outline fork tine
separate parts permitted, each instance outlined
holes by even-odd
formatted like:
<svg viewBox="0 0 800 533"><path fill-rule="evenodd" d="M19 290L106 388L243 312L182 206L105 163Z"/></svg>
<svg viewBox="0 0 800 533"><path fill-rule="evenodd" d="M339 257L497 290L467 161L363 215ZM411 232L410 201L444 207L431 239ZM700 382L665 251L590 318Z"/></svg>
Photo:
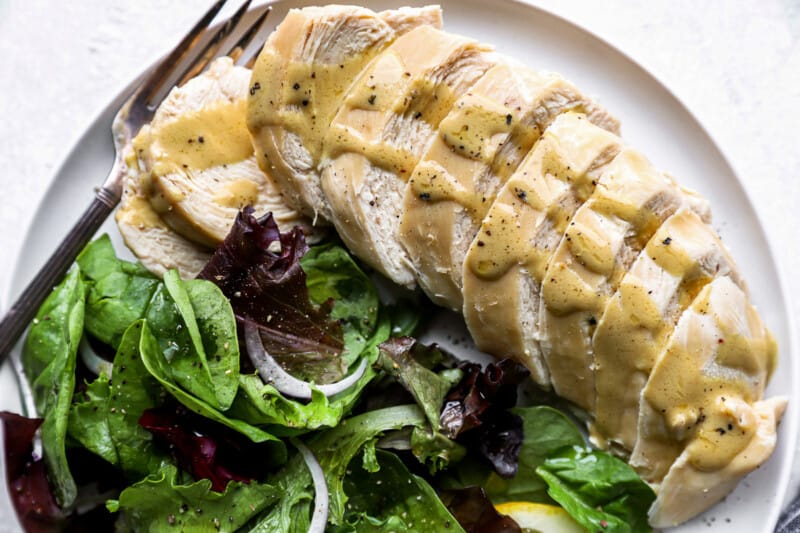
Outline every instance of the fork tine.
<svg viewBox="0 0 800 533"><path fill-rule="evenodd" d="M225 4L226 0L217 0L188 33L183 38L173 51L156 67L147 79L141 86L141 92L136 98L146 101L149 100L150 96L159 90L164 82L167 75L171 72L175 65L180 63L193 48L201 38L206 29Z"/></svg>
<svg viewBox="0 0 800 533"><path fill-rule="evenodd" d="M224 41L233 31L237 26L240 20L247 11L252 0L245 0L239 8L219 29L204 47L197 57L179 76L178 81L175 85L180 86L204 70L209 63L215 58L219 49Z"/></svg>
<svg viewBox="0 0 800 533"><path fill-rule="evenodd" d="M240 38L225 54L233 58L235 63L239 65L246 64L252 56L252 53L245 56L244 53L253 40L260 32L266 19L272 11L272 6L267 6L263 13L247 29Z"/></svg>

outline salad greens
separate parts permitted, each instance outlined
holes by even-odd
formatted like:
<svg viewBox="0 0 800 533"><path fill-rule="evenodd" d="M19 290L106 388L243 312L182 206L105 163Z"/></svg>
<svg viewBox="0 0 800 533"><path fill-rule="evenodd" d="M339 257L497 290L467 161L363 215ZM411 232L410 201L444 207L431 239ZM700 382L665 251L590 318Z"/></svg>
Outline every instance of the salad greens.
<svg viewBox="0 0 800 533"><path fill-rule="evenodd" d="M349 495L348 508L343 525L334 530L338 533L416 531L420 532L439 531L451 531L455 533L464 531L445 506L431 485L422 478L411 473L406 466L396 455L382 451L377 451L375 470L371 470L355 461L349 466L350 473L344 478L344 492Z"/></svg>
<svg viewBox="0 0 800 533"><path fill-rule="evenodd" d="M195 482L182 476L175 466L169 465L160 471L123 490L117 500L111 500L106 504L109 510L121 515L121 526L132 531L158 532L162 531L233 532L245 525L254 514L274 504L281 497L275 486L257 483L230 482L222 493L213 491L209 480L203 479Z"/></svg>
<svg viewBox="0 0 800 533"><path fill-rule="evenodd" d="M77 495L76 485L67 462L65 444L68 416L76 380L76 356L83 329L85 288L77 269L73 269L45 301L34 320L24 347L22 359L26 375L31 377L32 392L37 411L44 415L41 431L44 456L53 484L54 493L59 504L65 507L72 505Z"/></svg>
<svg viewBox="0 0 800 533"><path fill-rule="evenodd" d="M638 532L649 531L646 515L638 511L649 507L655 499L655 494L635 473L631 467L613 456L576 445L549 457L535 470L548 486L548 494L568 511L578 523L591 530L602 529L623 532Z"/></svg>
<svg viewBox="0 0 800 533"><path fill-rule="evenodd" d="M424 313L407 303L384 306L372 281L345 249L334 242L308 248L299 229L281 235L270 215L259 220L246 208L197 279L185 280L172 270L159 279L137 264L118 259L105 235L88 245L68 275L44 303L29 333L22 358L42 420L30 420L4 412L9 470L18 512L30 529L50 530L67 520L85 520L79 498L91 485L104 520L122 531L221 531L306 532L314 509L327 511L327 530L338 533L406 531L520 531L513 519L498 514L492 505L512 500L560 504L587 530L647 532L646 512L655 495L623 461L587 447L578 427L562 413L545 406L517 407L517 387L529 374L523 366L506 359L487 366L461 362L436 346L426 346L411 338ZM267 355L312 388L309 401L296 398L264 378L242 339L244 328L257 332ZM299 447L307 447L323 472L329 495L321 499ZM339 380L366 365L366 371L346 389L326 395L318 386ZM94 373L82 360L89 346L109 360ZM32 438L39 424L45 461L33 457ZM87 456L102 465L89 475L81 467Z"/></svg>

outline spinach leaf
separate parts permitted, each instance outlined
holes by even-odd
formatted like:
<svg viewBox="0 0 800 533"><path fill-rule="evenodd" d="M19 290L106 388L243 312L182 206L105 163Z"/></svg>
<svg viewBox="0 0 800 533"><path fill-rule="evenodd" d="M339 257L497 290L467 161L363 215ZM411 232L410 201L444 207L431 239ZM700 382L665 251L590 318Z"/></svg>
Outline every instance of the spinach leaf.
<svg viewBox="0 0 800 533"><path fill-rule="evenodd" d="M75 386L76 355L83 330L85 288L80 278L80 270L74 267L44 302L32 324L23 351L22 360L26 374L32 381L32 390L38 414L44 419L41 429L42 443L45 461L58 503L63 507L70 507L75 500L77 489L67 461L65 448L69 411Z"/></svg>
<svg viewBox="0 0 800 533"><path fill-rule="evenodd" d="M233 532L244 526L252 517L271 505L280 497L276 487L254 482L248 483L230 482L223 494L211 491L211 483L208 479L195 482L181 478L177 468L171 465L165 467L161 472L154 474L124 490L117 500L108 501L107 508L113 512L120 512L121 525L132 531L159 532L164 531L223 532Z"/></svg>
<svg viewBox="0 0 800 533"><path fill-rule="evenodd" d="M256 443L272 442L271 453L265 459L281 465L286 459L286 447L280 439L265 431L220 411L202 400L188 393L173 382L156 338L150 331L148 324L144 323L142 327L142 335L140 343L140 351L143 364L149 373L178 401L192 411L211 420L222 424L246 436Z"/></svg>
<svg viewBox="0 0 800 533"><path fill-rule="evenodd" d="M229 303L218 287L209 282L201 280L182 281L176 271L168 271L164 277L164 284L157 287L146 313L148 324L157 341L165 363L162 367L173 382L200 399L217 409L224 410L231 406L238 385L239 353L235 320Z"/></svg>
<svg viewBox="0 0 800 533"><path fill-rule="evenodd" d="M117 465L119 461L115 444L112 439L110 430L107 421L108 398L110 394L110 385L108 376L100 374L95 380L87 384L85 391L76 395L69 413L68 430L69 437L77 442L84 448L101 457L111 464Z"/></svg>
<svg viewBox="0 0 800 533"><path fill-rule="evenodd" d="M238 386L239 354L235 321L228 300L213 283L199 280L182 281L175 271L166 272L163 283L140 265L121 260L116 257L108 236L103 236L88 245L77 260L87 286L86 330L100 340L117 348L126 329L136 320L147 318L164 354L171 364L167 367L171 378L187 391L219 409L226 410L233 400Z"/></svg>
<svg viewBox="0 0 800 533"><path fill-rule="evenodd" d="M491 473L485 483L486 492L495 503L514 501L548 502L547 487L543 480L536 474L536 469L544 463L545 459L564 447L584 445L584 440L580 432L573 422L561 412L550 407L538 406L534 407L515 408L510 411L522 418L524 437L518 460L518 472L513 478L507 479L502 478L495 473Z"/></svg>
<svg viewBox="0 0 800 533"><path fill-rule="evenodd" d="M464 531L439 498L434 490L424 479L412 474L397 456L380 450L376 455L378 470L373 472L366 469L353 460L344 481L344 489L349 498L344 524L336 533L353 532L388 532L405 531L412 532L447 531L460 532Z"/></svg>
<svg viewBox="0 0 800 533"><path fill-rule="evenodd" d="M70 435L85 447L121 469L128 477L137 479L157 471L170 458L153 446L152 435L139 425L139 419L145 411L162 403L167 394L145 368L141 359L141 345L145 322L139 319L127 329L120 342L114 361L111 379L101 374L94 382L90 383L84 396L71 407L69 429Z"/></svg>
<svg viewBox="0 0 800 533"><path fill-rule="evenodd" d="M161 284L160 280L139 264L121 260L117 258L108 235L104 235L89 244L77 258L83 280L87 288L85 320L85 328L94 337L116 348L127 328L134 322L143 317L156 288Z"/></svg>
<svg viewBox="0 0 800 533"><path fill-rule="evenodd" d="M548 485L548 494L566 509L575 520L589 530L625 533L651 532L647 520L647 512L656 496L652 489L644 483L629 465L607 453L574 446L549 457L536 471Z"/></svg>
<svg viewBox="0 0 800 533"><path fill-rule="evenodd" d="M114 359L111 382L109 386L109 394L105 410L108 429L117 454L119 467L131 477L137 479L154 472L168 459L164 454L154 448L151 435L139 425L139 419L146 410L160 404L164 399L165 393L158 383L146 370L141 359L141 346L145 325L144 321L137 321L130 326L124 335Z"/></svg>

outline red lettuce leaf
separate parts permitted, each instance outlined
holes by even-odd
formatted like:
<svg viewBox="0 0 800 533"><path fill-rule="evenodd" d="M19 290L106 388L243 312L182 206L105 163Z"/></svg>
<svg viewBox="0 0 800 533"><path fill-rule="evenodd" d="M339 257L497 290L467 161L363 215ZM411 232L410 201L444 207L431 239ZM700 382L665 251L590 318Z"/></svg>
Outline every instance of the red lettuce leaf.
<svg viewBox="0 0 800 533"><path fill-rule="evenodd" d="M271 213L260 219L254 218L252 207L246 207L237 217L231 230L197 278L213 281L230 300L238 323L249 322L257 325L266 350L291 372L301 378L315 378L317 382L334 381L344 373L338 360L344 345L342 325L330 317L333 301L316 307L310 300L304 272L299 259L309 250L300 227L281 234ZM317 372L308 367L318 367Z"/></svg>
<svg viewBox="0 0 800 533"><path fill-rule="evenodd" d="M169 402L163 406L146 410L140 418L139 424L155 436L156 441L168 447L182 469L190 473L195 480L208 479L212 481L212 489L223 493L229 481L248 482L266 475L263 465L270 463L265 458L266 449L261 445L254 443L242 435L192 412L176 402Z"/></svg>
<svg viewBox="0 0 800 533"><path fill-rule="evenodd" d="M460 365L465 377L447 394L440 418L440 423L446 435L470 448L479 450L484 458L489 461L499 476L507 478L513 477L517 473L519 455L524 435L522 419L508 410L516 404L517 386L529 376L529 372L524 366L510 359L504 359L495 364L489 364L485 370L475 363L464 362Z"/></svg>
<svg viewBox="0 0 800 533"><path fill-rule="evenodd" d="M521 528L512 518L498 513L482 488L478 487L468 487L463 489L443 491L440 496L448 509L467 533L521 533Z"/></svg>
<svg viewBox="0 0 800 533"><path fill-rule="evenodd" d="M4 431L5 461L9 492L19 519L26 531L37 533L60 531L66 516L56 503L55 498L49 485L43 460L33 456L33 441L36 431L42 423L42 419L32 419L4 411L0 415Z"/></svg>

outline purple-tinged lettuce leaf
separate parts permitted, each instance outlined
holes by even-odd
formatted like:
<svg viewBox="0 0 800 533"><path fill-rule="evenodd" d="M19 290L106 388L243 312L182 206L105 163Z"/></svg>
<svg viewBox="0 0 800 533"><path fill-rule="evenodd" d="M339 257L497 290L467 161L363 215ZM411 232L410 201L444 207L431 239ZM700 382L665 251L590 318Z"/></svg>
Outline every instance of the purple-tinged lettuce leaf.
<svg viewBox="0 0 800 533"><path fill-rule="evenodd" d="M521 533L520 527L512 518L498 513L482 488L478 487L468 487L463 489L443 491L440 495L443 502L462 527L468 533Z"/></svg>
<svg viewBox="0 0 800 533"><path fill-rule="evenodd" d="M180 466L196 480L206 479L210 480L212 490L223 493L229 481L248 482L268 474L263 466L269 464L269 448L252 442L244 436L230 429L195 414L176 402L169 402L161 406L146 410L138 421L140 425L154 435L156 441L166 445L172 452Z"/></svg>
<svg viewBox="0 0 800 533"><path fill-rule="evenodd" d="M296 377L322 383L340 380L346 370L340 356L344 346L342 325L330 316L333 304L330 300L319 306L313 304L309 297L305 274L299 261L309 249L299 227L281 235L271 213L261 220L254 218L252 208L247 207L238 215L230 232L198 277L215 282L231 301L235 316L239 322L251 322L258 326L265 349Z"/></svg>
<svg viewBox="0 0 800 533"><path fill-rule="evenodd" d="M523 419L507 410L515 405L517 396L517 386L528 377L529 371L523 366L509 359L504 359L495 364L489 364L484 371L478 364L464 362L460 366L465 376L448 394L439 421L445 434L470 448L479 450L484 458L490 462L499 476L506 478L514 476L517 472L519 455L523 440Z"/></svg>
<svg viewBox="0 0 800 533"><path fill-rule="evenodd" d="M26 531L40 533L60 531L65 515L57 504L48 482L46 470L43 460L33 458L33 441L36 431L42 425L43 419L31 419L5 411L0 413L3 425L5 454L5 463L9 493L20 521Z"/></svg>

